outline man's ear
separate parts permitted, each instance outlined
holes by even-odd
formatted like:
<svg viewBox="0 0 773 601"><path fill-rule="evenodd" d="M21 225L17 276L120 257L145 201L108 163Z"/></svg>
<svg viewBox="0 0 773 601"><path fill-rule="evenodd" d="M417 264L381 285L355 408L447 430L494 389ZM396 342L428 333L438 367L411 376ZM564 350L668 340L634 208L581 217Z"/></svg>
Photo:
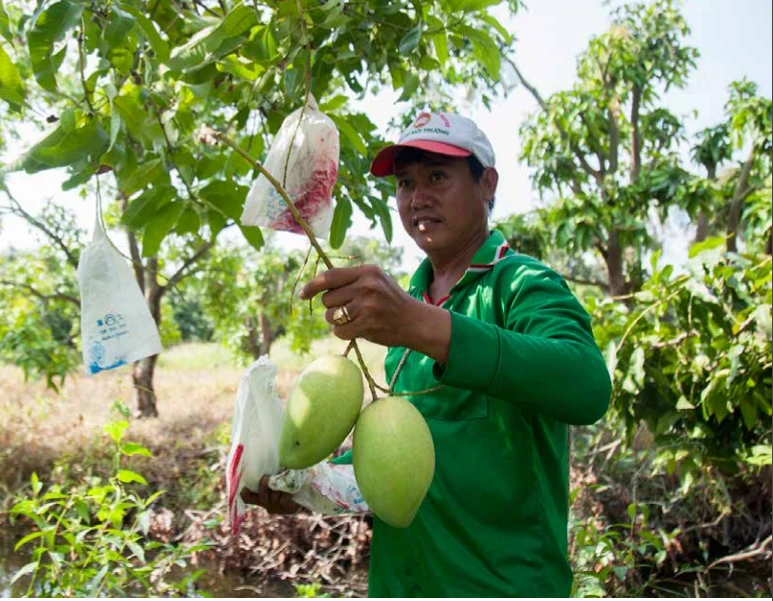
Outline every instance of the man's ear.
<svg viewBox="0 0 773 601"><path fill-rule="evenodd" d="M489 167L484 169L480 182L486 202L489 202L495 195L498 183L498 173L494 167Z"/></svg>

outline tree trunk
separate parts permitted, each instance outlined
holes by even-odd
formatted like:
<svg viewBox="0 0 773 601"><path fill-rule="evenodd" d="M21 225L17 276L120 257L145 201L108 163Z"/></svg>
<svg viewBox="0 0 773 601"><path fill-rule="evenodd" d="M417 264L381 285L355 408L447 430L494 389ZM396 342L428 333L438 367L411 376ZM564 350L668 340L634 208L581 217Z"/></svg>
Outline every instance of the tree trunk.
<svg viewBox="0 0 773 601"><path fill-rule="evenodd" d="M730 205L727 233L726 246L728 252L737 252L737 240L740 230L740 221L743 201L749 193L748 183L752 167L754 162L755 149L753 146L745 164L743 165L742 170L735 188L734 195Z"/></svg>
<svg viewBox="0 0 773 601"><path fill-rule="evenodd" d="M274 340L274 333L270 321L265 313L261 313L260 318L261 332L262 336L261 340L260 351L261 355L265 355L269 354L270 348Z"/></svg>
<svg viewBox="0 0 773 601"><path fill-rule="evenodd" d="M702 209L697 216L697 222L696 233L694 241L696 243L702 242L707 239L709 232L709 217ZM707 167L707 177L710 181L714 181L716 178L716 165L709 164Z"/></svg>
<svg viewBox="0 0 773 601"><path fill-rule="evenodd" d="M253 360L257 360L261 355L261 348L258 339L258 332L256 328L254 319L251 317L246 319L247 335L247 340L248 348Z"/></svg>
<svg viewBox="0 0 773 601"><path fill-rule="evenodd" d="M627 294L628 290L628 286L623 271L623 252L620 246L619 237L617 230L610 230L606 257L605 258L608 273L609 285L609 292L612 297L618 297Z"/></svg>
<svg viewBox="0 0 773 601"><path fill-rule="evenodd" d="M133 382L136 393L136 408L135 417L140 418L145 418L158 417L158 412L156 402L156 397L153 385L154 370L157 361L158 355L153 355L135 363L133 373Z"/></svg>
<svg viewBox="0 0 773 601"><path fill-rule="evenodd" d="M135 416L139 418L157 417L158 413L153 381L154 371L158 356L154 355L135 363L133 374L133 382L135 390L136 410ZM159 286L156 274L158 269L158 257L150 257L147 261L145 273L145 297L151 314L156 324L160 327L161 315L161 302L165 289Z"/></svg>

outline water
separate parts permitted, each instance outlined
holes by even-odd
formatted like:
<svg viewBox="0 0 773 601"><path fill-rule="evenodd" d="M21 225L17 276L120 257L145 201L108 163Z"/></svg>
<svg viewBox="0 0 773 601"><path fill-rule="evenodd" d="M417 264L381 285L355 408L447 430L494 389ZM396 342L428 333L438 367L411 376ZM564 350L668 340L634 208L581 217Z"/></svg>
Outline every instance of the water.
<svg viewBox="0 0 773 601"><path fill-rule="evenodd" d="M196 583L199 591L205 591L216 598L279 597L295 597L295 588L289 583L280 581L259 585L256 579L234 573L219 574L214 566L200 577ZM0 525L0 598L6 598L21 597L26 591L24 584L16 583L11 586L10 581L14 573L25 565L28 561L28 557L20 551L15 553L14 548L16 542L27 533L9 526ZM190 568L188 573L201 569L208 569L206 565ZM186 574L182 572L176 576L180 578ZM191 596L197 595L195 591L191 591Z"/></svg>

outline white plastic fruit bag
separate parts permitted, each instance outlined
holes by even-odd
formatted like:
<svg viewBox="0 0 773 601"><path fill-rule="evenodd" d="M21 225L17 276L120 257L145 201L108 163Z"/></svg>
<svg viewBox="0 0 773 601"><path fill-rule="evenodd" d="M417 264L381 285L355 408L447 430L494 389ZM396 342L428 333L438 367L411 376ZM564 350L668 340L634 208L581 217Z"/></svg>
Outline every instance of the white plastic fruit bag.
<svg viewBox="0 0 773 601"><path fill-rule="evenodd" d="M81 299L81 323L83 359L87 373L94 374L160 353L162 349L158 329L130 266L108 239L102 227L98 213L92 240L80 256L77 273Z"/></svg>
<svg viewBox="0 0 773 601"><path fill-rule="evenodd" d="M260 478L265 474L274 474L279 471L278 452L278 445L283 417L283 409L275 385L276 368L269 360L266 354L249 366L241 378L236 396L232 421L231 446L226 467L226 484L229 516L232 532L237 534L245 513L245 505L241 497L241 491L245 486L252 491L257 491Z"/></svg>
<svg viewBox="0 0 773 601"><path fill-rule="evenodd" d="M337 178L340 146L338 130L332 120L320 111L313 96L309 95L306 106L291 113L284 121L271 146L264 165L268 172L283 185L302 217L310 226L317 237L327 238L333 218L332 192ZM241 219L242 225L270 227L275 230L302 233L302 229L295 220L285 202L270 182L262 174L257 177L246 199Z"/></svg>
<svg viewBox="0 0 773 601"><path fill-rule="evenodd" d="M284 412L275 384L276 368L265 354L247 368L240 381L235 401L232 425L231 446L226 466L226 483L229 517L232 534L238 534L246 509L240 495L244 487L256 492L262 475L270 475L268 484L271 489L291 493L294 501L314 512L330 515L336 515L347 512L363 512L369 510L356 484L352 465L334 465L324 461L308 469L279 471L278 447Z"/></svg>

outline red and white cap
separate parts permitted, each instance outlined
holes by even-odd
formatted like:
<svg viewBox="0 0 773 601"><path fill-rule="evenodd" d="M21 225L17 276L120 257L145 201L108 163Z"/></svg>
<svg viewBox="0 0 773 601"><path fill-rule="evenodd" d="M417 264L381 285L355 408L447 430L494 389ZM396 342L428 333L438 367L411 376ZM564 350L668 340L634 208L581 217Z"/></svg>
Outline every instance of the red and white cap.
<svg viewBox="0 0 773 601"><path fill-rule="evenodd" d="M381 150L376 156L370 168L370 173L378 178L394 174L394 160L402 148L410 147L450 156L463 157L474 155L484 167L493 167L495 163L495 153L487 137L472 120L452 113L436 113L425 111L420 113L411 126L403 132L397 143Z"/></svg>

